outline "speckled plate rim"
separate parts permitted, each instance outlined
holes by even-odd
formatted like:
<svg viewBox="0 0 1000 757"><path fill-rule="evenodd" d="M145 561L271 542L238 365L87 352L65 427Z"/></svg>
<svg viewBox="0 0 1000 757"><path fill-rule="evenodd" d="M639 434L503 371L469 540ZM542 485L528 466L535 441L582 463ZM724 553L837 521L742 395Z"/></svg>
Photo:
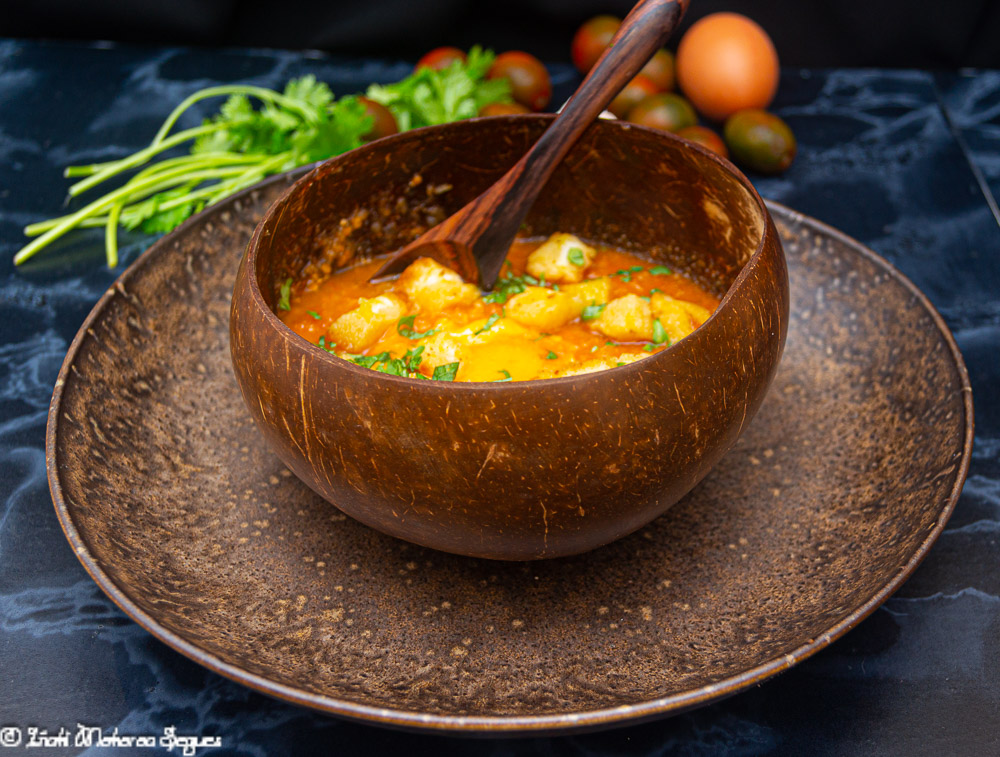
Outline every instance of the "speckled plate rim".
<svg viewBox="0 0 1000 757"><path fill-rule="evenodd" d="M952 489L937 518L936 523L902 569L871 597L816 638L809 639L793 651L722 680L692 690L636 704L581 712L525 716L449 716L370 706L317 694L271 680L220 659L165 627L129 599L125 590L114 583L89 551L75 525L60 484L57 455L57 428L64 387L82 342L117 290L120 294L130 279L171 252L173 240L200 226L206 216L228 211L242 213L241 201L262 189L284 182L289 186L305 172L301 170L275 177L240 192L189 220L155 243L123 272L92 308L70 346L58 376L48 414L46 433L46 465L50 491L61 527L77 558L102 591L130 618L167 645L210 670L260 692L299 705L360 722L407 730L446 732L471 736L503 736L561 734L629 725L684 711L733 695L782 672L831 644L868 617L910 577L942 532L955 507L969 470L974 428L971 384L961 353L942 317L922 292L892 264L842 232L780 204L766 200L767 208L780 218L807 226L844 244L906 288L928 312L949 350L961 383L965 425L964 447Z"/></svg>

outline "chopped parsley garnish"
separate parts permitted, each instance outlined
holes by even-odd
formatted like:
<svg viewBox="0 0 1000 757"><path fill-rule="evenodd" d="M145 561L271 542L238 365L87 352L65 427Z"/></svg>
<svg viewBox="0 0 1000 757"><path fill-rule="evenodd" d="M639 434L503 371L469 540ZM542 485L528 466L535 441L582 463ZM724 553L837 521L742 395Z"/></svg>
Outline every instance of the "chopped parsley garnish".
<svg viewBox="0 0 1000 757"><path fill-rule="evenodd" d="M654 288L650 290L650 294L660 293L663 291L658 288Z"/></svg>
<svg viewBox="0 0 1000 757"><path fill-rule="evenodd" d="M407 351L402 358L392 358L389 352L382 352L377 355L361 356L345 356L349 361L363 367L376 370L387 374L404 377L426 379L418 370L421 362L424 345L415 349Z"/></svg>
<svg viewBox="0 0 1000 757"><path fill-rule="evenodd" d="M523 277L518 277L507 273L503 278L499 279L493 291L484 297L484 301L489 303L504 304L510 297L525 291L526 287L526 279Z"/></svg>
<svg viewBox="0 0 1000 757"><path fill-rule="evenodd" d="M459 362L453 362L435 367L432 376L432 380L445 381L454 381L460 364Z"/></svg>
<svg viewBox="0 0 1000 757"><path fill-rule="evenodd" d="M672 273L671 269L665 266L661 265L657 265L649 269L649 273L656 275L668 275Z"/></svg>
<svg viewBox="0 0 1000 757"><path fill-rule="evenodd" d="M494 313L487 320L485 324L481 328L474 332L474 336L488 331L500 318L500 314Z"/></svg>
<svg viewBox="0 0 1000 757"><path fill-rule="evenodd" d="M407 368L411 372L416 372L420 365L425 347L422 345L413 350L409 350L403 355L403 360Z"/></svg>
<svg viewBox="0 0 1000 757"><path fill-rule="evenodd" d="M292 278L288 278L281 286L279 290L279 300L277 306L280 310L290 311L290 298L292 282Z"/></svg>
<svg viewBox="0 0 1000 757"><path fill-rule="evenodd" d="M327 343L325 336L320 336L318 342L318 346L323 349L327 351L332 353L335 351L336 345L335 343Z"/></svg>
<svg viewBox="0 0 1000 757"><path fill-rule="evenodd" d="M550 350L546 356L545 359L552 360L557 359L558 355L554 352Z"/></svg>
<svg viewBox="0 0 1000 757"><path fill-rule="evenodd" d="M366 368L373 368L378 363L385 360L388 360L390 356L388 352L383 352L378 355L362 356L358 356L348 357L349 361Z"/></svg>
<svg viewBox="0 0 1000 757"><path fill-rule="evenodd" d="M648 352L652 352L654 348L655 347L651 344L646 344L643 348L644 351Z"/></svg>
<svg viewBox="0 0 1000 757"><path fill-rule="evenodd" d="M307 314L309 315L313 318L317 320L321 320L321 316L316 312L308 309Z"/></svg>
<svg viewBox="0 0 1000 757"><path fill-rule="evenodd" d="M512 381L512 377L510 373L506 370L500 370L499 372L504 375L504 378L502 379L495 380L495 382L507 382Z"/></svg>
<svg viewBox="0 0 1000 757"><path fill-rule="evenodd" d="M397 331L403 337L415 340L429 336L437 332L433 329L422 332L417 332L412 329L416 315L410 315L400 318L397 324Z"/></svg>
<svg viewBox="0 0 1000 757"><path fill-rule="evenodd" d="M582 249L578 247L574 247L569 250L567 255L569 262L578 267L584 267L586 260Z"/></svg>
<svg viewBox="0 0 1000 757"><path fill-rule="evenodd" d="M631 281L632 275L634 273L640 272L646 269L642 266L633 266L628 269L623 269L616 271L615 275L621 276L624 283L627 283Z"/></svg>
<svg viewBox="0 0 1000 757"><path fill-rule="evenodd" d="M406 377L408 374L407 366L403 359L397 358L389 358L377 369L385 373L392 375Z"/></svg>
<svg viewBox="0 0 1000 757"><path fill-rule="evenodd" d="M587 321L595 319L600 316L607 304L596 305L598 304L592 304L585 307L581 315L582 321Z"/></svg>
<svg viewBox="0 0 1000 757"><path fill-rule="evenodd" d="M669 341L669 338L665 329L662 324L658 319L654 319L653 328L653 342L658 345L663 344Z"/></svg>

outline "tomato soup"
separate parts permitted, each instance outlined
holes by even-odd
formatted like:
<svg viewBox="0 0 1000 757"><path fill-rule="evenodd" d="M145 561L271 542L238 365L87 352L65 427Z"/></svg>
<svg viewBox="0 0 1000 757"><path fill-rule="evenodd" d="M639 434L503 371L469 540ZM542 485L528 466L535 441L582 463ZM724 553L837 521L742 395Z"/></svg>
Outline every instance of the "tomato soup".
<svg viewBox="0 0 1000 757"><path fill-rule="evenodd" d="M519 240L511 246L503 271L492 292L485 293L429 258L419 258L395 279L371 284L368 280L385 260L375 259L333 274L320 281L284 282L277 311L282 320L298 334L337 356L374 370L417 379L490 382L554 378L616 368L647 357L688 336L709 317L720 302L716 297L665 266L613 248L591 246L570 234L555 234L546 240Z"/></svg>

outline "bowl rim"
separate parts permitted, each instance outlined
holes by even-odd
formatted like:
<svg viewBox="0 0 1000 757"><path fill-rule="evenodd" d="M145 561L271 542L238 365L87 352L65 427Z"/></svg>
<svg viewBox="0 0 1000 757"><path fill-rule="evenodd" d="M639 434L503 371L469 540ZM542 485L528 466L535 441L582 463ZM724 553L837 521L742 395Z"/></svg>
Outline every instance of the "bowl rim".
<svg viewBox="0 0 1000 757"><path fill-rule="evenodd" d="M252 306L263 313L264 323L283 338L323 364L355 374L360 378L373 381L402 382L412 387L426 387L422 391L436 390L466 392L482 391L487 386L498 392L523 391L527 387L564 385L592 381L616 372L621 376L650 368L667 359L684 340L679 340L646 358L614 368L561 377L516 381L504 380L488 382L444 381L428 381L384 373L360 366L327 351L296 333L282 321L265 301L259 287L256 272L259 248L264 227L293 195L314 181L320 173L331 170L329 166L358 152L384 148L394 142L412 139L449 128L462 128L466 124L481 124L485 122L510 123L527 120L554 122L556 114L536 113L472 118L413 129L377 139L318 163L299 178L269 206L254 230L243 257L249 301ZM760 261L769 233L776 240L779 258L784 261L784 254L765 203L747 176L729 160L698 144L669 132L616 119L598 119L588 128L618 128L624 131L638 130L670 142L676 142L715 163L736 180L748 193L763 221L761 235L754 250L742 266L709 318L694 331L700 331L713 322L735 297Z"/></svg>

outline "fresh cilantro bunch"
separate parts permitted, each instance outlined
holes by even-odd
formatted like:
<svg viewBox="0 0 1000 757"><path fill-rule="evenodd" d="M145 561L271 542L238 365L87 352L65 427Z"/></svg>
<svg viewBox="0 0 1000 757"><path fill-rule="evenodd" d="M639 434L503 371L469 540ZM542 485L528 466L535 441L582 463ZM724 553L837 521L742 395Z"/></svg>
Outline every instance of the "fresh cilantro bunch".
<svg viewBox="0 0 1000 757"><path fill-rule="evenodd" d="M364 107L354 95L335 100L328 86L309 76L288 82L283 95L286 104L265 101L261 109L254 109L247 94L233 94L226 101L218 114L207 122L220 128L196 138L191 150L192 154L238 153L252 155L277 155L286 156L289 168L339 154L360 145L363 137L372 127L372 118L366 115ZM298 108L288 107L294 103Z"/></svg>
<svg viewBox="0 0 1000 757"><path fill-rule="evenodd" d="M68 189L72 198L128 171L137 171L122 185L70 214L27 226L24 233L36 238L13 256L18 265L75 228L104 227L107 264L112 268L118 264L117 228L155 233L168 232L194 213L270 176L337 155L359 146L374 124L356 94L335 99L328 86L309 75L290 81L282 92L249 85L227 85L200 90L187 98L172 111L148 147L119 160L66 168L66 177L84 177ZM511 101L506 81L489 81L484 78L494 55L475 47L464 64L459 61L440 73L422 69L394 85L371 87L367 96L386 104L396 117L400 131L475 116L485 103ZM218 113L194 128L173 131L183 113L203 99L227 96ZM187 144L188 154L161 157Z"/></svg>
<svg viewBox="0 0 1000 757"><path fill-rule="evenodd" d="M474 46L468 53L466 62L455 61L442 70L433 70L425 67L399 82L385 86L372 84L365 93L367 97L387 107L393 114L401 131L473 117L486 105L499 102L511 102L510 87L506 79L487 80L486 75L495 58L494 52Z"/></svg>

